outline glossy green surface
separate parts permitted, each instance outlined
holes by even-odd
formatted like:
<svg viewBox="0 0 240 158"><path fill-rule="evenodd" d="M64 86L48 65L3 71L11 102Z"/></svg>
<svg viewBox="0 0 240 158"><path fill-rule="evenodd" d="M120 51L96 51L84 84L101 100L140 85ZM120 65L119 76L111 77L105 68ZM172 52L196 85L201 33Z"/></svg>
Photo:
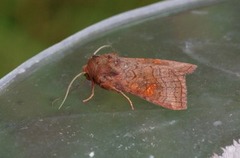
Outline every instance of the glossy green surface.
<svg viewBox="0 0 240 158"><path fill-rule="evenodd" d="M240 92L239 88L240 80L239 31L239 1L229 1L224 3L183 12L163 17L159 14L123 27L116 27L112 30L91 36L87 39L71 47L36 64L18 76L15 81L1 91L0 100L0 153L5 157L96 157L100 158L111 157L142 157L146 158L169 157L210 157L214 152L221 153L220 147L231 144L233 139L239 139L240 123L239 115L240 111ZM126 99L114 92L96 87L94 98L84 105L81 101L90 95L91 91L90 82L83 77L73 86L70 95L62 109L58 111L59 101L52 103L56 98L63 96L69 83L74 76L82 71L82 67L95 50L105 44L111 44L119 55L129 57L158 58L192 63L198 65L196 72L187 76L188 96L188 109L184 111L171 111L150 103L132 95L128 95L134 103L136 110L132 111ZM105 49L98 53L108 53L113 49Z"/></svg>

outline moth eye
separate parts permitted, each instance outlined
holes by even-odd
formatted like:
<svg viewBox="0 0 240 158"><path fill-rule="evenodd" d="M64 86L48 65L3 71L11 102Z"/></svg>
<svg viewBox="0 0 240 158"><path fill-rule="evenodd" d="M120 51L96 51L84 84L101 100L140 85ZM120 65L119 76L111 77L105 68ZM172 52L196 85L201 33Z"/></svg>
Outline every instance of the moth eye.
<svg viewBox="0 0 240 158"><path fill-rule="evenodd" d="M85 73L84 75L89 81L90 79L90 77L88 73Z"/></svg>

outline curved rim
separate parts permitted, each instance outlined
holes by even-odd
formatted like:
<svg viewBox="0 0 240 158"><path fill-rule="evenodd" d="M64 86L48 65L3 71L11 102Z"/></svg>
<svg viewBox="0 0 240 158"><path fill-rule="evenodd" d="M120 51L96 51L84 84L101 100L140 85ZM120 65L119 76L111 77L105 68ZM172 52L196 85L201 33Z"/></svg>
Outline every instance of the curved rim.
<svg viewBox="0 0 240 158"><path fill-rule="evenodd" d="M226 0L208 0L210 1L202 0L170 0L156 3L129 11L122 13L106 19L88 27L74 34L60 42L48 48L31 58L26 61L9 73L0 80L0 92L5 88L12 83L17 76L26 72L30 68L34 65L55 54L60 53L70 48L81 41L85 40L90 36L111 30L120 26L129 25L129 23L134 23L141 19L142 20L155 15L162 16L167 16L171 14L186 10L208 5L224 1Z"/></svg>

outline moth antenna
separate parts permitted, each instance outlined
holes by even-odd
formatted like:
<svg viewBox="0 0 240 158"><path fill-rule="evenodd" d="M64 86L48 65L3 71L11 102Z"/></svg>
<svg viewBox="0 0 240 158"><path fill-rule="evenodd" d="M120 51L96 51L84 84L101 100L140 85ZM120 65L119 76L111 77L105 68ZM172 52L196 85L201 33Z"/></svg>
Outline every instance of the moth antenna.
<svg viewBox="0 0 240 158"><path fill-rule="evenodd" d="M133 104L131 100L126 94L119 90L115 88L113 89L120 93L127 99L130 104L132 110L134 110L134 108Z"/></svg>
<svg viewBox="0 0 240 158"><path fill-rule="evenodd" d="M95 85L94 87L94 81L92 81L92 85L90 86L92 86L91 90L91 94L88 98L83 100L83 102L86 102L90 100L94 95L94 89Z"/></svg>
<svg viewBox="0 0 240 158"><path fill-rule="evenodd" d="M109 48L113 48L112 47L111 45L104 45L100 47L92 54L95 55L101 50L101 49L109 47Z"/></svg>
<svg viewBox="0 0 240 158"><path fill-rule="evenodd" d="M86 74L86 72L82 72L80 73L74 77L70 83L69 84L65 95L63 100L58 109L62 109L61 108L65 102L67 98L71 87L75 80L79 77L84 74Z"/></svg>

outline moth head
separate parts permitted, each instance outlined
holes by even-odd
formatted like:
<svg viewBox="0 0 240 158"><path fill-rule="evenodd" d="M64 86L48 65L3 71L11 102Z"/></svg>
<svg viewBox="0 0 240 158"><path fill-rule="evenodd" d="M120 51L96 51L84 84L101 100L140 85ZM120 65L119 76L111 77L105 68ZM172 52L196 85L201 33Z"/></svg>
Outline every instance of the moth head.
<svg viewBox="0 0 240 158"><path fill-rule="evenodd" d="M99 61L99 57L101 56L93 55L88 61L86 65L83 66L83 72L85 72L85 75L88 80L93 80L94 76L98 71L99 63L100 59Z"/></svg>

